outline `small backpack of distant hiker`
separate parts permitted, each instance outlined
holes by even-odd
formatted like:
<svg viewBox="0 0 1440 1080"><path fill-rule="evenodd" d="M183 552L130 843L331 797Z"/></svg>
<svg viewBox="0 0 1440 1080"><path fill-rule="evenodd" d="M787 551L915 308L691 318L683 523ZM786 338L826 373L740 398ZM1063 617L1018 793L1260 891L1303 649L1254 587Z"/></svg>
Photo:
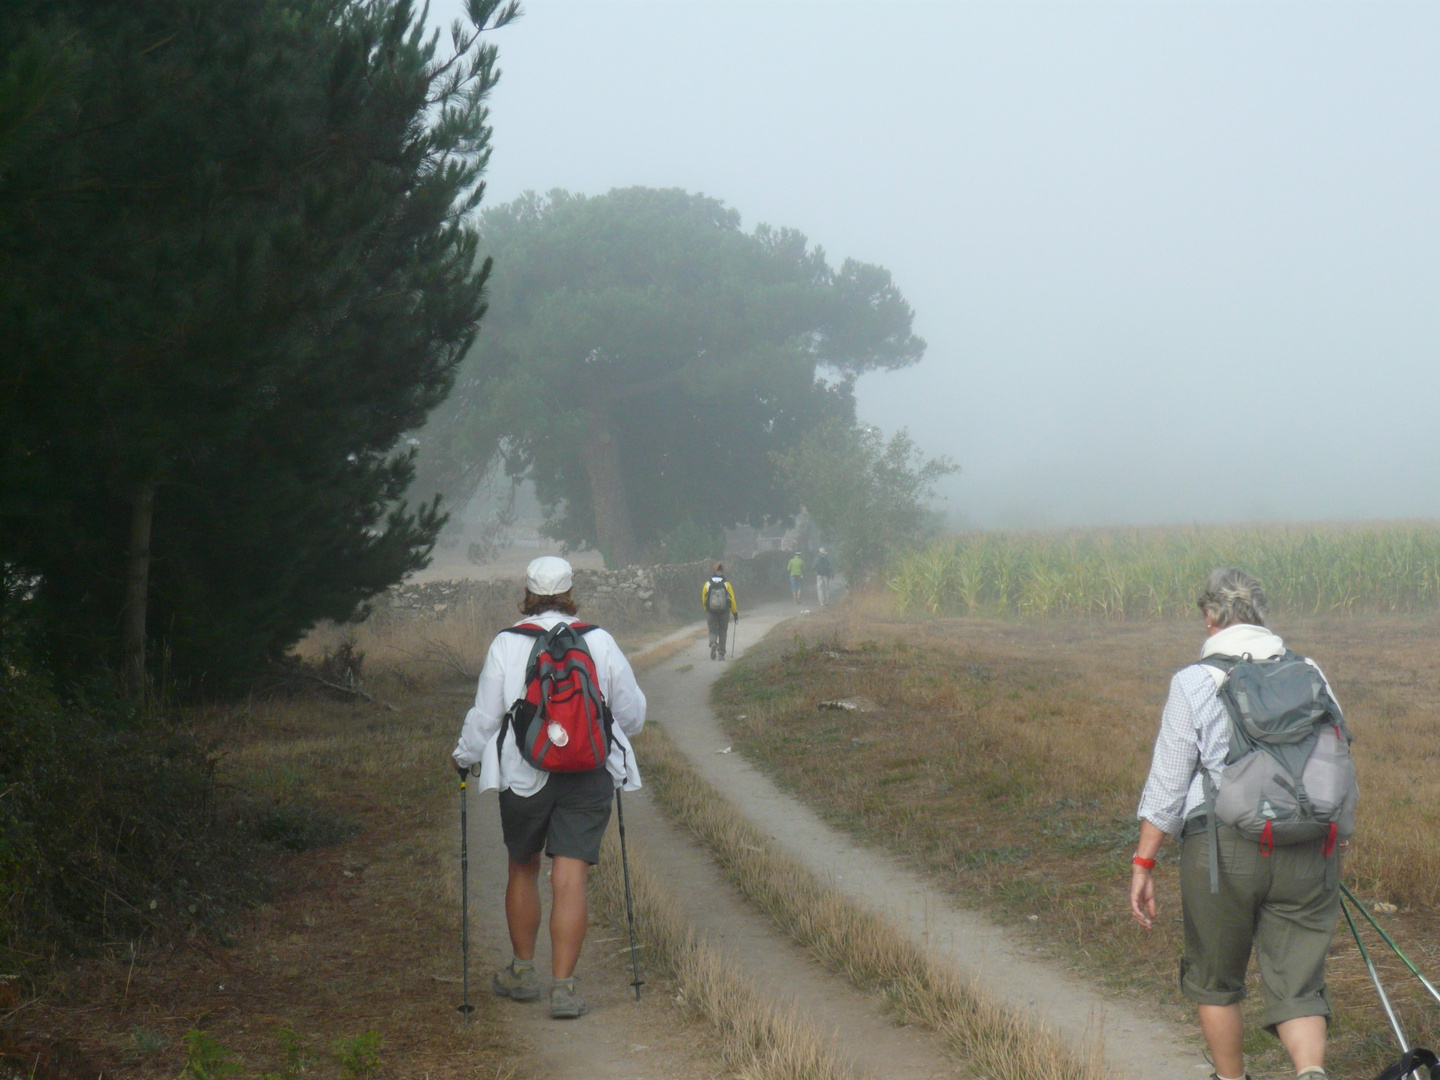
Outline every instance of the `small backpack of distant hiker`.
<svg viewBox="0 0 1440 1080"><path fill-rule="evenodd" d="M1288 650L1282 657L1259 661L1251 657L1209 656L1200 662L1224 674L1216 692L1230 720L1229 748L1218 786L1202 768L1206 798L1212 892L1218 892L1217 822L1229 825L1259 844L1261 854L1268 856L1274 847L1323 840L1322 851L1327 860L1327 884L1339 880L1334 854L1337 840L1352 836L1359 791L1349 747L1351 738L1341 712L1317 667Z"/></svg>
<svg viewBox="0 0 1440 1080"><path fill-rule="evenodd" d="M730 606L728 592L724 578L710 578L706 599L706 611L713 613L722 613L728 611Z"/></svg>
<svg viewBox="0 0 1440 1080"><path fill-rule="evenodd" d="M502 749L507 734L512 730L522 758L535 768L548 772L585 772L605 766L612 738L613 718L600 690L597 670L584 636L597 627L590 624L561 622L548 630L533 624L521 623L504 630L536 639L526 669L524 695L515 701L504 718L496 750Z"/></svg>

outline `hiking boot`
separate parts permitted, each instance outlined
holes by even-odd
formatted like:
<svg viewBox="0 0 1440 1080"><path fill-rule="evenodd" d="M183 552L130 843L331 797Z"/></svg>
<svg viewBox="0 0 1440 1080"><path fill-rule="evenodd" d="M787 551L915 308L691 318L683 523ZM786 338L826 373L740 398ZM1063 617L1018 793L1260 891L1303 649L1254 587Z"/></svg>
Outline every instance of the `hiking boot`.
<svg viewBox="0 0 1440 1080"><path fill-rule="evenodd" d="M717 647L713 642L710 646L710 658L713 662L717 657Z"/></svg>
<svg viewBox="0 0 1440 1080"><path fill-rule="evenodd" d="M576 979L572 977L567 979L555 979L550 992L549 1011L551 1019L571 1019L580 1017L587 1012L587 1006L576 990Z"/></svg>
<svg viewBox="0 0 1440 1080"><path fill-rule="evenodd" d="M528 964L513 960L497 971L492 978L492 990L495 995L522 1002L535 1001L540 995L538 977L532 962Z"/></svg>
<svg viewBox="0 0 1440 1080"><path fill-rule="evenodd" d="M1218 1073L1213 1072L1208 1080L1219 1080ZM1326 1080L1324 1073L1322 1072L1317 1075L1320 1080ZM1244 1080L1251 1080L1250 1075L1247 1073L1244 1074ZM1308 1074L1300 1074L1303 1076Z"/></svg>

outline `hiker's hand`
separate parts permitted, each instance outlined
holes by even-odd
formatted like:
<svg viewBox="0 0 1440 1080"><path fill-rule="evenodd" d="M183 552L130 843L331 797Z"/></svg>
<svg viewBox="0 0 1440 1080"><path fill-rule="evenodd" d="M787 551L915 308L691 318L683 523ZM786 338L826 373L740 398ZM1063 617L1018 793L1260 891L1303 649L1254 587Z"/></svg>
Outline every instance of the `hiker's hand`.
<svg viewBox="0 0 1440 1080"><path fill-rule="evenodd" d="M1130 892L1130 905L1133 918L1147 929L1153 928L1153 920L1157 911L1152 870L1133 864Z"/></svg>
<svg viewBox="0 0 1440 1080"><path fill-rule="evenodd" d="M734 621L737 622L740 620L740 615L737 611L733 615Z"/></svg>

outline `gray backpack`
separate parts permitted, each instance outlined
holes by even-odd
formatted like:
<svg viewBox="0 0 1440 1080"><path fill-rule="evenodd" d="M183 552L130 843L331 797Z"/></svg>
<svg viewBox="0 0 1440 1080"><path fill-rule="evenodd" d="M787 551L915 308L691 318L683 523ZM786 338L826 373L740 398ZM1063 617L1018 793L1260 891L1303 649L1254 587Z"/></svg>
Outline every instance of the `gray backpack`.
<svg viewBox="0 0 1440 1080"><path fill-rule="evenodd" d="M724 577L712 577L709 581L709 586L706 596L707 600L706 607L707 611L714 613L728 612L730 606L729 597Z"/></svg>
<svg viewBox="0 0 1440 1080"><path fill-rule="evenodd" d="M1336 840L1352 836L1359 787L1349 749L1351 738L1341 712L1318 669L1289 650L1277 659L1257 660L1250 657L1209 656L1200 662L1226 673L1216 692L1230 719L1229 751L1217 786L1202 768L1209 836L1211 892L1218 892L1217 823L1228 824L1259 844L1263 856L1275 847L1324 839L1328 886L1339 880L1334 855Z"/></svg>

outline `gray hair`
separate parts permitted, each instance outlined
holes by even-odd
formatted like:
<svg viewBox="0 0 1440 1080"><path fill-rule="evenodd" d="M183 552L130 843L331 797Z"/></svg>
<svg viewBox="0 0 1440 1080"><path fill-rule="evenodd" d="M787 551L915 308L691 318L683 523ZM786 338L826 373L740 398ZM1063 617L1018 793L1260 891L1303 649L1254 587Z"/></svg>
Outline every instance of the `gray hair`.
<svg viewBox="0 0 1440 1080"><path fill-rule="evenodd" d="M1198 608L1207 615L1216 626L1223 627L1238 623L1243 623L1263 626L1268 612L1268 598L1262 585L1256 578L1235 567L1220 567L1211 572L1197 601Z"/></svg>

